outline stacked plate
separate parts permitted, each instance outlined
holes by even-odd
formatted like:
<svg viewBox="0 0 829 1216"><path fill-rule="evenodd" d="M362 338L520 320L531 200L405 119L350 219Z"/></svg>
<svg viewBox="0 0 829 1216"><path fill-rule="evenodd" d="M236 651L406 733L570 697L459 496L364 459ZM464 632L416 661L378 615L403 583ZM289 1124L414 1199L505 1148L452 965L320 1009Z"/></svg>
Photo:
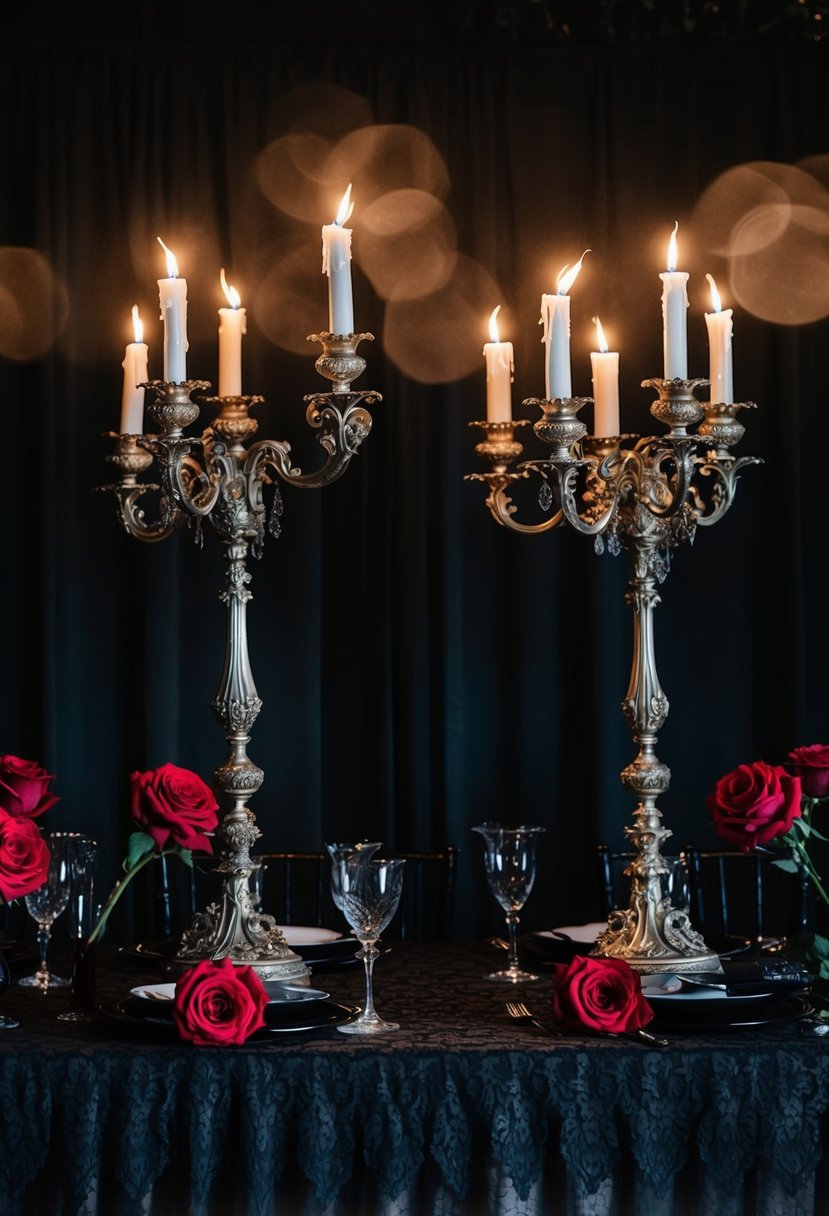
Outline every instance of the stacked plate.
<svg viewBox="0 0 829 1216"><path fill-rule="evenodd" d="M279 926L288 945L314 970L325 970L355 964L359 943L355 938L327 928L312 926L289 926ZM144 942L121 949L122 955L138 962L166 963L177 954L180 944L180 937Z"/></svg>
<svg viewBox="0 0 829 1216"><path fill-rule="evenodd" d="M311 1031L337 1025L346 1021L357 1014L359 1008L332 1001L326 990L265 980L264 986L269 999L265 1010L266 1026L252 1035L250 1041L260 1041L273 1035ZM177 1038L178 1034L173 1018L174 983L143 984L132 988L126 998L101 1006L102 1014L125 1026L155 1033L164 1037Z"/></svg>
<svg viewBox="0 0 829 1216"><path fill-rule="evenodd" d="M361 944L352 936L347 936L327 928L312 926L290 926L280 926L287 944L306 962L313 972L357 964L356 954Z"/></svg>
<svg viewBox="0 0 829 1216"><path fill-rule="evenodd" d="M690 1031L711 1031L763 1026L799 1020L812 1012L805 988L799 991L778 987L772 982L764 987L760 984L753 986L751 990L727 989L725 982L718 984L712 979L703 983L688 975L683 976L655 974L642 977L642 991L655 1013L654 1027Z"/></svg>

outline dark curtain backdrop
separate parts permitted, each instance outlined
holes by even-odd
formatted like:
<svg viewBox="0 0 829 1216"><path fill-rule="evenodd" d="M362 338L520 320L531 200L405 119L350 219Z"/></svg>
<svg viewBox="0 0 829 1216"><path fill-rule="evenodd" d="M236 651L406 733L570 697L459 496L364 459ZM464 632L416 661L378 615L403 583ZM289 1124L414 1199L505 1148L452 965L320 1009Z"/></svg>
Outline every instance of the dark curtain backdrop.
<svg viewBox="0 0 829 1216"><path fill-rule="evenodd" d="M209 706L222 669L225 628L220 548L209 528L201 551L188 531L157 545L142 545L121 531L107 485L131 306L140 303L154 379L162 376L156 280L164 274L158 235L175 251L189 286L189 375L215 383L220 266L241 290L249 318L243 353L245 391L264 394L258 437L287 438L304 468L320 461L301 397L322 387L305 335L326 326L326 283L319 271L319 227L352 174L347 168L299 216L285 214L293 178L278 159L263 189L261 155L292 130L335 142L355 127L393 124L422 132L428 156L400 165L388 151L353 170L355 310L358 328L375 333L360 386L382 392L372 432L344 478L322 492L284 491L284 531L251 566L250 649L263 708L248 751L267 776L252 804L267 848L318 848L324 840L365 835L401 849L460 845L459 934L485 934L502 922L485 885L475 824L489 818L546 825L525 924L540 927L592 918L597 912L591 848L599 838L621 848L634 805L617 778L635 752L620 709L632 656L625 559L594 555L591 542L564 529L524 538L497 527L485 508L471 421L485 416L484 342L489 312L501 302L502 336L515 342L514 405L545 392L538 303L561 267L591 249L573 296L573 391L589 394L590 318L598 312L621 349L624 430L655 431L642 379L662 372L660 272L674 219L690 280L690 372L707 375L705 271L714 272L729 303L728 265L712 251L714 223L699 205L721 173L753 161L786 165L829 154L829 47L772 40L615 46L447 45L419 30L408 46L386 20L380 42L354 24L377 5L353 9L349 41L327 40L325 6L312 34L293 40L286 8L252 26L232 13L146 27L133 36L36 23L36 9L0 47L0 295L3 571L0 751L38 760L56 774L52 826L89 831L101 841L100 886L114 882L129 830L127 775L169 760L209 776L227 750ZM705 798L717 777L744 760L782 761L790 747L829 739L829 662L825 641L827 320L782 325L734 305L736 398L758 402L739 450L765 462L745 472L732 512L676 555L656 619L657 661L671 710L657 750L674 775L662 809L678 843L713 844ZM458 254L450 281L427 301L394 302L394 245L380 291L361 264L360 208L386 182L441 198L444 245ZM814 255L770 275L767 291L798 299L828 277L826 229L814 228ZM297 192L314 176L315 154L304 144ZM529 427L521 433L527 455L543 455Z"/></svg>

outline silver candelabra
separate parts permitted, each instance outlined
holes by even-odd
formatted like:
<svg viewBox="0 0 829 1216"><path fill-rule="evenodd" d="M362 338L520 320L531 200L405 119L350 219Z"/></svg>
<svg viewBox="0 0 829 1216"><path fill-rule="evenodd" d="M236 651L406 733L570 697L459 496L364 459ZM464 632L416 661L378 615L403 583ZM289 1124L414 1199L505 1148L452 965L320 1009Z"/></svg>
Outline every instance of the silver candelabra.
<svg viewBox="0 0 829 1216"><path fill-rule="evenodd" d="M196 542L202 544L202 522L208 518L222 541L227 570L226 583L220 597L228 610L224 668L212 706L230 747L226 761L212 773L223 811L218 832L221 899L196 915L182 936L174 963L183 967L205 959L229 957L236 963L254 965L262 979L306 980L310 973L300 957L289 948L274 918L261 910L248 885L257 865L249 851L262 834L247 803L263 783L264 773L246 754L251 731L261 709L248 654L246 611L250 595L247 556L260 557L266 532L279 536L282 502L277 480L301 489L317 489L340 478L373 424L366 407L382 400L375 391L351 391L351 384L367 366L356 347L372 334L335 335L325 332L308 338L324 347L314 366L333 385L333 390L305 395L307 423L317 431L327 459L319 470L304 475L292 462L289 442L266 439L247 445L259 426L249 410L264 400L261 396L201 397L201 403L218 411L199 437L183 434L201 412L190 394L203 394L212 387L206 381L150 382L145 386L153 396L147 408L160 433L110 436L117 443L109 459L121 472L117 484L101 488L115 492L119 520L130 535L144 542L161 541L185 524L194 526ZM158 493L158 519L148 522L141 504L146 493ZM157 484L137 480L155 461L159 471ZM265 487L273 488L269 517L265 501Z"/></svg>
<svg viewBox="0 0 829 1216"><path fill-rule="evenodd" d="M590 436L577 414L591 398L529 399L523 405L539 407L543 415L533 424L536 435L553 449L549 458L516 462L524 449L515 438L515 428L529 425L529 421L469 423L486 431L486 438L474 450L491 465L488 472L466 475L489 485L486 504L497 523L518 533L543 533L564 522L593 539L596 552L629 553L628 603L633 611L633 654L629 685L621 706L639 753L621 773L622 784L638 799L633 825L624 829L636 852L625 873L632 880L629 907L611 915L593 953L621 958L641 972L719 969L719 959L691 924L688 914L672 907L665 883L670 870L659 850L672 831L665 827L656 800L669 789L671 771L655 754L657 734L668 717L669 703L659 683L655 657L653 615L660 598L657 587L667 577L672 549L694 538L696 527L714 525L732 505L740 470L761 460L755 457L734 458L731 449L745 433L736 414L754 403L717 404L698 400L693 390L708 380L648 379L641 386L657 391L650 413L669 429L665 435L641 437L626 435L604 438ZM540 478L539 505L550 515L536 524L522 524L508 492L514 482L533 477Z"/></svg>

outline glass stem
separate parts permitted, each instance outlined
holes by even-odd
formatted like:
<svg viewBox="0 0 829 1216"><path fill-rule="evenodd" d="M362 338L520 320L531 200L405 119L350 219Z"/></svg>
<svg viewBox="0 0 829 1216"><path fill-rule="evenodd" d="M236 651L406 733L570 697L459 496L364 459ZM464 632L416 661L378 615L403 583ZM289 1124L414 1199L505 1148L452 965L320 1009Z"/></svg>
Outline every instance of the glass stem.
<svg viewBox="0 0 829 1216"><path fill-rule="evenodd" d="M47 922L39 922L38 927L37 938L40 954L40 966L38 972L38 978L44 980L48 978L47 960L47 952L51 937L51 925Z"/></svg>
<svg viewBox="0 0 829 1216"><path fill-rule="evenodd" d="M374 962L380 953L374 941L364 943L363 950L366 984L366 996L363 1017L372 1019L375 1015L373 1000L373 970Z"/></svg>
<svg viewBox="0 0 829 1216"><path fill-rule="evenodd" d="M506 922L508 929L509 942L508 963L508 967L510 971L518 971L517 934L519 919L518 912L511 911L506 914Z"/></svg>

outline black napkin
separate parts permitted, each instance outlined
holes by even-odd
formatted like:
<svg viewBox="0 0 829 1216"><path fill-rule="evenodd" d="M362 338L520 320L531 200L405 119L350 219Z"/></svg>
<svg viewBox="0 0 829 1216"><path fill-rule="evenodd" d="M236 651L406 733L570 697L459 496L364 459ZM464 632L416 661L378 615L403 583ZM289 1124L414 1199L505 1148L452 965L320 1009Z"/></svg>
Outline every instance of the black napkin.
<svg viewBox="0 0 829 1216"><path fill-rule="evenodd" d="M722 959L722 972L697 972L680 974L680 978L687 982L688 987L693 987L695 981L704 985L724 987L727 995L751 995L755 993L798 991L810 986L815 976L798 963L779 959Z"/></svg>

